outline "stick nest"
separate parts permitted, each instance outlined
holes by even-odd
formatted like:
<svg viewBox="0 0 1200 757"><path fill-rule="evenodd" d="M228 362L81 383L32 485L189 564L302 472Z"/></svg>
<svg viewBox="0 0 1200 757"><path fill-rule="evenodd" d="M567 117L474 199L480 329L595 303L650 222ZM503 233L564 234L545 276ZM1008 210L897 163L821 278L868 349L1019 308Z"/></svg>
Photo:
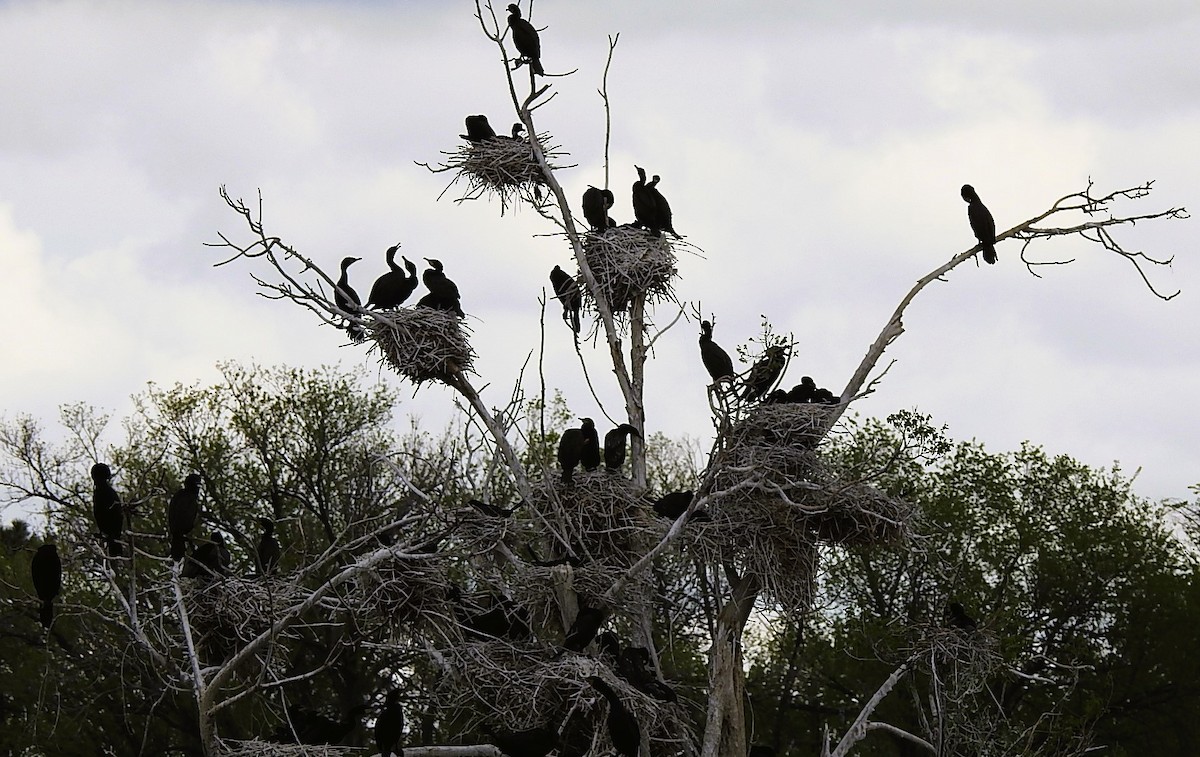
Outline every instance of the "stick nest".
<svg viewBox="0 0 1200 757"><path fill-rule="evenodd" d="M453 375L471 370L474 354L461 318L450 311L424 307L414 307L385 311L372 311L372 317L365 319L368 337L374 341L373 349L379 352L381 361L397 373L417 384L428 381L446 382Z"/></svg>
<svg viewBox="0 0 1200 757"><path fill-rule="evenodd" d="M578 567L567 565L548 567L531 566L511 577L509 583L514 599L529 612L531 624L541 638L558 634L560 644L565 639L566 627L575 619L570 616L563 620L559 598L568 589L573 589L583 603L593 607L603 606L600 599L625 572L627 568L593 560ZM627 586L619 602L614 606L605 607L611 615L622 614L634 619L649 610L654 600L654 587L646 571L632 580Z"/></svg>
<svg viewBox="0 0 1200 757"><path fill-rule="evenodd" d="M557 476L534 484L538 505L551 523L557 525L560 533L572 546L579 557L623 570L633 565L645 552L649 545L648 540L665 533L668 525L654 516L650 503L645 496L645 490L623 475L608 472L602 468L591 472L576 470L571 483L565 483Z"/></svg>
<svg viewBox="0 0 1200 757"><path fill-rule="evenodd" d="M614 313L626 311L631 300L638 294L645 294L647 301L651 303L673 298L673 281L677 276L676 259L671 243L665 235L655 237L645 230L626 225L608 229L602 235L591 231L584 236L584 251L587 262L598 284ZM585 282L580 278L577 282L591 309L596 309Z"/></svg>
<svg viewBox="0 0 1200 757"><path fill-rule="evenodd" d="M361 748L329 745L309 745L283 744L256 739L250 740L226 740L221 741L218 753L222 757L339 757L361 753Z"/></svg>
<svg viewBox="0 0 1200 757"><path fill-rule="evenodd" d="M419 559L397 557L377 564L370 569L356 575L353 580L353 587L347 601L355 616L360 619L371 618L382 619L393 627L425 618L442 618L448 615L447 597L450 587L445 559L437 556L423 557Z"/></svg>
<svg viewBox="0 0 1200 757"><path fill-rule="evenodd" d="M261 634L281 615L306 597L306 590L284 579L268 578L249 579L232 576L194 582L187 596L188 612L191 623L202 637L218 636L223 639L247 643Z"/></svg>
<svg viewBox="0 0 1200 757"><path fill-rule="evenodd" d="M540 205L541 187L546 184L545 176L533 153L528 140L497 137L477 142L469 142L461 145L453 152L441 152L448 158L445 162L429 170L436 172L452 171L456 175L443 193L460 181L466 182L466 190L458 202L478 199L489 194L495 195L501 202L502 213L511 205L522 199L534 205ZM538 138L548 165L553 171L565 166L556 165L555 159L565 157L560 146L551 144L549 133L539 133Z"/></svg>

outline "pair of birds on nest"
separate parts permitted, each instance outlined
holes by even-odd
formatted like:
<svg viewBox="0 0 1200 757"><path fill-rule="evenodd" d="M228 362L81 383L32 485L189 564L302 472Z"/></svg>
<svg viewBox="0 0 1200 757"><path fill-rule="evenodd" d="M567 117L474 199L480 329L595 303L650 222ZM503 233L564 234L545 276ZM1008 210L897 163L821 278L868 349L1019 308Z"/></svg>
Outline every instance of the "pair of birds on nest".
<svg viewBox="0 0 1200 757"><path fill-rule="evenodd" d="M595 471L601 465L601 450L598 433L592 418L582 418L580 427L566 429L560 438L557 453L557 457L562 473L562 482L572 483L574 470L581 465L587 471ZM627 423L622 423L605 434L603 449L603 460L606 470L613 473L618 472L626 459L627 441L630 436L642 439L641 435L636 428Z"/></svg>

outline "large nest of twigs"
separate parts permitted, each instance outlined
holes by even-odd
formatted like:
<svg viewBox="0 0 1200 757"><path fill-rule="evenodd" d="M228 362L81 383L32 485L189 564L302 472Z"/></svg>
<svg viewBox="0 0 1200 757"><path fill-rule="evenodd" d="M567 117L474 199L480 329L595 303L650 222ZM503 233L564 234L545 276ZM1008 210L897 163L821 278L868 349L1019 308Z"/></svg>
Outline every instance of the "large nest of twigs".
<svg viewBox="0 0 1200 757"><path fill-rule="evenodd" d="M985 629L971 629L933 624L921 624L914 628L914 638L910 651L915 656L918 667L928 673L938 676L944 685L951 686L956 690L970 689L982 685L1004 666L1004 662L996 636Z"/></svg>
<svg viewBox="0 0 1200 757"><path fill-rule="evenodd" d="M305 589L283 579L271 578L244 578L231 576L220 578L203 578L191 582L191 589L186 595L188 613L191 624L201 637L216 636L229 641L249 642L258 636L285 612L305 597Z"/></svg>
<svg viewBox="0 0 1200 757"><path fill-rule="evenodd" d="M381 619L392 625L409 624L425 619L442 619L450 616L448 599L450 586L445 559L438 555L395 556L355 575L348 602L356 617Z"/></svg>
<svg viewBox="0 0 1200 757"><path fill-rule="evenodd" d="M373 311L372 317L365 319L367 334L380 354L381 360L400 375L418 384L427 381L445 381L452 376L471 369L474 354L461 318L451 311L424 307L414 307L383 311Z"/></svg>
<svg viewBox="0 0 1200 757"><path fill-rule="evenodd" d="M226 740L221 741L218 753L223 757L339 757L361 753L361 748L329 745L311 745L283 744L256 739L250 740Z"/></svg>
<svg viewBox="0 0 1200 757"><path fill-rule="evenodd" d="M462 144L453 152L442 152L448 159L436 168L429 168L435 172L453 171L454 177L447 189L461 181L466 182L466 189L459 201L474 200L492 193L501 201L502 211L519 200L540 204L541 187L546 184L545 174L536 159L529 141L523 138L513 139L500 136L490 139ZM550 143L550 134L539 133L538 138L548 165L553 170L563 167L555 164L555 159L565 156L560 147Z"/></svg>
<svg viewBox="0 0 1200 757"><path fill-rule="evenodd" d="M593 607L603 607L601 598L625 572L627 568L597 560L589 560L577 567L566 565L547 567L530 566L509 578L509 586L516 601L529 612L531 623L541 638L567 629L574 617L563 617L560 599L569 590L574 590L582 602ZM650 578L651 571L644 571L628 583L617 604L603 608L612 615L623 614L633 618L650 609L654 599L654 588Z"/></svg>
<svg viewBox="0 0 1200 757"><path fill-rule="evenodd" d="M645 294L648 303L673 298L672 282L677 275L676 258L666 234L655 237L643 229L624 225L609 229L601 234L590 232L584 236L584 252L589 267L613 312L624 312L636 294ZM588 295L589 291L582 277L578 282L580 291ZM588 300L590 307L596 308L589 295Z"/></svg>
<svg viewBox="0 0 1200 757"><path fill-rule="evenodd" d="M558 475L535 484L539 508L564 539L573 545L578 557L626 569L644 554L648 539L665 532L669 525L655 517L643 489L628 478L602 469L590 472L577 469L571 482L565 484Z"/></svg>

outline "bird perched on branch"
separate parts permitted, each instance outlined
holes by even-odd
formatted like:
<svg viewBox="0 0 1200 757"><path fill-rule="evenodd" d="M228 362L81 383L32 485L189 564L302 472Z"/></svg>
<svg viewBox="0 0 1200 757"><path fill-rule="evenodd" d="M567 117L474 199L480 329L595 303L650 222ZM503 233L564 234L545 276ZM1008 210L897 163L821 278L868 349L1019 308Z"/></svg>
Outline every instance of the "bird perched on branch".
<svg viewBox="0 0 1200 757"><path fill-rule="evenodd" d="M558 745L559 739L559 733L548 727L541 727L520 731L510 731L504 730L496 731L485 725L484 730L489 736L492 744L509 757L544 757Z"/></svg>
<svg viewBox="0 0 1200 757"><path fill-rule="evenodd" d="M759 399L765 395L779 378L785 368L789 349L782 345L770 345L766 350L764 354L751 368L743 383L742 398L751 401Z"/></svg>
<svg viewBox="0 0 1200 757"><path fill-rule="evenodd" d="M400 694L399 689L391 689L387 695L385 705L375 721L374 734L376 745L381 757L390 757L394 754L398 757L403 757L403 750L401 746L404 727L404 712L399 700Z"/></svg>
<svg viewBox="0 0 1200 757"><path fill-rule="evenodd" d="M606 433L604 440L604 461L607 472L618 472L625 461L626 456L627 440L629 435L641 439L640 434L635 427L627 423L623 423Z"/></svg>
<svg viewBox="0 0 1200 757"><path fill-rule="evenodd" d="M980 244L984 260L987 264L995 264L997 260L997 254L995 249L996 235L996 226L992 214L982 202L972 185L967 184L962 186L960 193L964 201L968 202L968 217L972 231Z"/></svg>
<svg viewBox="0 0 1200 757"><path fill-rule="evenodd" d="M638 757L641 741L641 728L636 718L623 703L614 690L602 679L597 676L589 676L587 680L609 703L607 722L610 738L617 754L627 757Z"/></svg>
<svg viewBox="0 0 1200 757"><path fill-rule="evenodd" d="M540 38L538 32L529 21L523 19L519 6L515 4L510 4L506 7L509 12L508 25L512 32L514 45L522 57L517 59L513 69L515 70L525 63L529 64L534 75L545 75L540 59L541 53Z"/></svg>
<svg viewBox="0 0 1200 757"><path fill-rule="evenodd" d="M361 259L354 257L346 257L341 261L340 268L341 273L335 288L335 304L341 310L351 315L344 327L352 341L357 343L363 340L365 332L361 323L355 316L361 309L361 298L348 282L348 267Z"/></svg>
<svg viewBox="0 0 1200 757"><path fill-rule="evenodd" d="M589 223L594 232L603 233L617 224L608 214L608 210L614 205L614 196L611 190L606 189L602 190L590 185L585 191L582 198L582 207L585 218Z"/></svg>
<svg viewBox="0 0 1200 757"><path fill-rule="evenodd" d="M699 342L700 351L703 363L714 383L726 379L731 379L734 375L732 360L726 351L712 340L713 324L708 321L702 321Z"/></svg>
<svg viewBox="0 0 1200 757"><path fill-rule="evenodd" d="M416 265L403 258L405 268L394 262L399 244L388 248L385 254L389 271L380 276L373 285L368 299L368 306L383 309L393 309L399 307L414 291L419 280L416 271Z"/></svg>
<svg viewBox="0 0 1200 757"><path fill-rule="evenodd" d="M260 577L272 574L277 568L282 556L281 546L274 535L274 522L267 518L259 518L258 521L263 530L257 546L257 554L259 573Z"/></svg>
<svg viewBox="0 0 1200 757"><path fill-rule="evenodd" d="M44 544L38 548L31 561L31 577L35 592L41 602L39 617L40 623L47 628L53 623L53 602L60 592L62 584L62 566L55 544Z"/></svg>
<svg viewBox="0 0 1200 757"><path fill-rule="evenodd" d="M439 260L425 258L431 267L423 272L422 279L429 292L417 303L417 307L424 307L436 309L449 310L462 318L464 314L461 308L459 290L456 284L445 275L443 265Z"/></svg>
<svg viewBox="0 0 1200 757"><path fill-rule="evenodd" d="M227 547L222 533L213 531L208 541L195 548L190 558L184 565L180 575L185 578L211 578L227 575L231 560L229 551Z"/></svg>
<svg viewBox="0 0 1200 757"><path fill-rule="evenodd" d="M201 476L197 474L189 474L185 479L183 487L173 494L168 506L168 530L171 538L170 555L175 562L182 560L186 551L186 538L198 522L200 509L199 492Z"/></svg>
<svg viewBox="0 0 1200 757"><path fill-rule="evenodd" d="M466 134L460 134L460 138L476 143L496 138L496 133L489 123L486 115L469 115L465 117Z"/></svg>
<svg viewBox="0 0 1200 757"><path fill-rule="evenodd" d="M591 418L582 418L580 428L566 429L561 436L557 453L558 461L562 470L562 479L564 483L571 483L574 469L582 463L586 470L594 470L600 465L600 456L598 434L595 429L594 422Z"/></svg>
<svg viewBox="0 0 1200 757"><path fill-rule="evenodd" d="M120 497L111 484L112 472L108 465L103 463L96 463L89 472L94 483L93 502L93 514L97 527L106 540L106 554L110 557L119 557L123 555L122 541L124 513Z"/></svg>
<svg viewBox="0 0 1200 757"><path fill-rule="evenodd" d="M563 271L557 264L550 273L550 279L556 298L560 300L563 308L563 321L571 328L574 333L578 334L581 328L580 313L582 302L581 293L575 279Z"/></svg>

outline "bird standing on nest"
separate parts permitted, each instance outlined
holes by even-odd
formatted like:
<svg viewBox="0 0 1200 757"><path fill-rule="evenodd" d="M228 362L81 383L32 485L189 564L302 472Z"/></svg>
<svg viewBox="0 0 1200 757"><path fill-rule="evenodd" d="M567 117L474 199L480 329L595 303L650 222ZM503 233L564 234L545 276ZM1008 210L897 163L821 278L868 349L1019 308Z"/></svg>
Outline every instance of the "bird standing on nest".
<svg viewBox="0 0 1200 757"><path fill-rule="evenodd" d="M598 433L591 418L583 418L581 424L580 429L582 437L582 443L580 453L580 463L586 471L595 471L601 464L601 451Z"/></svg>
<svg viewBox="0 0 1200 757"><path fill-rule="evenodd" d="M36 593L41 603L39 614L39 620L43 627L49 628L53 620L53 601L61 591L62 581L62 566L55 544L44 544L38 548L31 562L31 578Z"/></svg>
<svg viewBox="0 0 1200 757"><path fill-rule="evenodd" d="M767 348L764 355L752 366L743 384L742 398L751 401L759 399L764 396L767 392L779 378L785 367L788 355L788 349L781 345L772 345Z"/></svg>
<svg viewBox="0 0 1200 757"><path fill-rule="evenodd" d="M540 59L541 53L540 38L538 32L529 21L523 19L518 5L511 4L507 6L509 12L508 25L512 32L514 45L522 57L517 59L513 69L515 70L525 63L529 63L532 73L538 75L545 75Z"/></svg>
<svg viewBox="0 0 1200 757"><path fill-rule="evenodd" d="M988 264L995 264L997 260L997 254L995 249L996 235L996 226L992 214L982 202L975 190L970 184L962 186L960 193L964 201L968 202L968 217L971 228L976 238L980 244L984 260Z"/></svg>
<svg viewBox="0 0 1200 757"><path fill-rule="evenodd" d="M197 524L200 512L199 495L201 476L197 474L190 474L185 478L184 486L173 494L168 506L168 530L171 538L170 557L177 563L185 556L187 536Z"/></svg>
<svg viewBox="0 0 1200 757"><path fill-rule="evenodd" d="M435 309L450 310L460 317L464 316L461 306L460 295L457 285L445 275L443 265L439 260L425 258L431 267L422 273L422 279L429 292L417 303L417 307L425 307Z"/></svg>
<svg viewBox="0 0 1200 757"><path fill-rule="evenodd" d="M348 267L361 259L354 257L346 257L341 261L340 268L341 273L335 288L335 303L338 308L351 316L344 327L352 342L361 342L365 334L364 328L354 315L361 311L361 298L348 282Z"/></svg>
<svg viewBox="0 0 1200 757"><path fill-rule="evenodd" d="M951 627L963 630L969 633L978 629L978 622L966 613L964 606L961 603L953 602L948 605L946 616L947 625Z"/></svg>
<svg viewBox="0 0 1200 757"><path fill-rule="evenodd" d="M731 380L734 375L732 360L726 351L712 340L713 324L708 321L702 321L699 342L700 351L703 363L714 383L724 380Z"/></svg>
<svg viewBox="0 0 1200 757"><path fill-rule="evenodd" d="M257 553L259 572L259 576L268 576L276 570L281 559L282 553L281 547L274 534L275 523L267 518L259 518L258 521L263 530L257 546Z"/></svg>
<svg viewBox="0 0 1200 757"><path fill-rule="evenodd" d="M210 540L202 544L194 550L190 558L184 565L180 575L185 578L213 578L227 575L231 559L222 533L214 531L210 535Z"/></svg>
<svg viewBox="0 0 1200 757"><path fill-rule="evenodd" d="M474 143L478 143L487 140L496 138L496 133L489 123L486 115L468 115L465 119L465 125L467 130L467 134L460 134L461 138Z"/></svg>
<svg viewBox="0 0 1200 757"><path fill-rule="evenodd" d="M381 757L390 757L393 753L398 757L403 757L403 750L400 746L402 739L404 727L404 713L399 701L400 691L392 688L387 695L385 705L376 720L374 731L376 745Z"/></svg>
<svg viewBox="0 0 1200 757"><path fill-rule="evenodd" d="M590 185L585 191L582 198L582 207L585 218L596 233L603 233L616 225L614 220L608 216L608 210L614 205L614 196L611 190L606 189L602 190Z"/></svg>
<svg viewBox="0 0 1200 757"><path fill-rule="evenodd" d="M604 440L604 462L607 471L615 473L619 471L625 460L626 456L627 440L629 435L641 439L640 434L635 427L627 423L623 423L606 433Z"/></svg>
<svg viewBox="0 0 1200 757"><path fill-rule="evenodd" d="M106 554L110 557L120 557L123 553L121 541L123 530L124 513L120 497L111 484L112 472L108 465L103 463L95 463L89 472L94 483L93 502L93 515L98 528L106 542Z"/></svg>
<svg viewBox="0 0 1200 757"><path fill-rule="evenodd" d="M589 418L582 418L580 428L573 428L564 430L560 440L557 452L557 458L562 470L562 482L571 483L574 470L582 461L586 469L588 464L592 462L593 448L595 464L588 470L594 470L599 464L599 448L598 435L595 429L593 420ZM588 462L583 462L586 454Z"/></svg>
<svg viewBox="0 0 1200 757"><path fill-rule="evenodd" d="M393 309L399 307L414 291L419 280L416 273L416 265L403 258L407 271L394 261L399 244L388 248L385 255L389 270L377 279L372 288L368 300L368 306L384 309Z"/></svg>
<svg viewBox="0 0 1200 757"><path fill-rule="evenodd" d="M563 309L563 320L577 335L581 329L580 312L582 305L581 293L575 279L564 271L557 264L550 273L550 280L556 296L561 302Z"/></svg>

